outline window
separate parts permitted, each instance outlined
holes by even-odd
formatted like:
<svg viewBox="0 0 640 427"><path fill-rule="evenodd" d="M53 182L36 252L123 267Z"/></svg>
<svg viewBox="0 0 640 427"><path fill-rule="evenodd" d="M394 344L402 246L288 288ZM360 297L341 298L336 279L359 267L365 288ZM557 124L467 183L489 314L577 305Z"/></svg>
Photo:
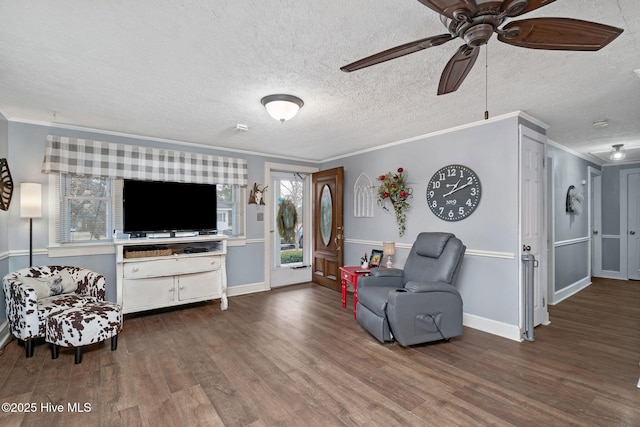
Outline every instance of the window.
<svg viewBox="0 0 640 427"><path fill-rule="evenodd" d="M56 243L82 243L112 240L112 231L115 229L122 230L122 180L109 178L65 175L61 174L57 183L59 198L56 219ZM217 185L217 222L218 232L231 237L244 237L245 231L245 201L246 188L238 185Z"/></svg>
<svg viewBox="0 0 640 427"><path fill-rule="evenodd" d="M112 237L113 221L112 179L108 178L65 175L60 175L59 186L60 202L58 207L59 219L56 232L56 242L60 243L102 241L110 241Z"/></svg>
<svg viewBox="0 0 640 427"><path fill-rule="evenodd" d="M238 185L217 184L217 224L218 232L233 237L241 237L245 235L245 200L246 188Z"/></svg>

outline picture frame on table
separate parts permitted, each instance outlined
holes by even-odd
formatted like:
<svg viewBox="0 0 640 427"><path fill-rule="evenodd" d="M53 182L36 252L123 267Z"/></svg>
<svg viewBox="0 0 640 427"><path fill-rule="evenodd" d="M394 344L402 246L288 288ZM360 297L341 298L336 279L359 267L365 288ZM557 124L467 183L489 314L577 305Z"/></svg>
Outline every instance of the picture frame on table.
<svg viewBox="0 0 640 427"><path fill-rule="evenodd" d="M371 268L380 266L383 256L383 251L381 250L373 249L371 253L369 264Z"/></svg>

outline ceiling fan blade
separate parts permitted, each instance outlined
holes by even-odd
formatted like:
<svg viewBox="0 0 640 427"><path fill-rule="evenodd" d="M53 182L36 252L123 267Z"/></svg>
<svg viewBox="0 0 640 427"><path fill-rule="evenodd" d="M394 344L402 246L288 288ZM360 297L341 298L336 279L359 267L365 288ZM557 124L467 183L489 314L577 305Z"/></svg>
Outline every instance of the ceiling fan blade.
<svg viewBox="0 0 640 427"><path fill-rule="evenodd" d="M346 72L350 72L374 65L409 54L432 47L443 44L454 38L451 34L443 34L434 36L411 42L386 50L341 67L340 69Z"/></svg>
<svg viewBox="0 0 640 427"><path fill-rule="evenodd" d="M556 0L528 0L528 2L523 0L504 0L499 10L502 12L508 11L507 16L512 17L519 16L541 7L550 4ZM510 10L511 7L514 10Z"/></svg>
<svg viewBox="0 0 640 427"><path fill-rule="evenodd" d="M469 12L469 16L475 15L478 11L478 7L475 0L417 0L421 3L442 15L444 15L452 19L456 19L454 12L461 10L466 10Z"/></svg>
<svg viewBox="0 0 640 427"><path fill-rule="evenodd" d="M520 47L535 49L581 51L596 51L607 45L622 33L623 29L597 23L567 18L535 18L510 22L499 32L498 40L508 44Z"/></svg>
<svg viewBox="0 0 640 427"><path fill-rule="evenodd" d="M441 76L437 94L440 95L456 91L462 83L472 68L476 61L480 50L478 47L470 47L465 44L461 46L447 64Z"/></svg>

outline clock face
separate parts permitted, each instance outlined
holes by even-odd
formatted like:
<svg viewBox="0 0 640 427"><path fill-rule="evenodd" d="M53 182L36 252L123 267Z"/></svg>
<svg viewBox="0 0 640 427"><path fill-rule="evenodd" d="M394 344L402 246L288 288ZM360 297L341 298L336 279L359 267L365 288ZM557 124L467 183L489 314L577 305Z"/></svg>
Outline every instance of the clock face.
<svg viewBox="0 0 640 427"><path fill-rule="evenodd" d="M447 221L458 221L467 217L475 210L479 203L481 195L481 186L478 176L470 168L460 165L449 165L442 168L435 173L429 182L426 194L427 203L432 212L438 217Z"/></svg>

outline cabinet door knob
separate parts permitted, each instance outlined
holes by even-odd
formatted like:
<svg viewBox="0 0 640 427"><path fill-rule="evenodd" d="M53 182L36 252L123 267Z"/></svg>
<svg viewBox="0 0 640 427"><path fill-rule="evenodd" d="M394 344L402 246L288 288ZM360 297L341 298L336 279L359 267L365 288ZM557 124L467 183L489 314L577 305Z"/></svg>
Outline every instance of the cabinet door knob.
<svg viewBox="0 0 640 427"><path fill-rule="evenodd" d="M139 270L139 268L138 267L134 267L133 270L133 272L138 272Z"/></svg>

